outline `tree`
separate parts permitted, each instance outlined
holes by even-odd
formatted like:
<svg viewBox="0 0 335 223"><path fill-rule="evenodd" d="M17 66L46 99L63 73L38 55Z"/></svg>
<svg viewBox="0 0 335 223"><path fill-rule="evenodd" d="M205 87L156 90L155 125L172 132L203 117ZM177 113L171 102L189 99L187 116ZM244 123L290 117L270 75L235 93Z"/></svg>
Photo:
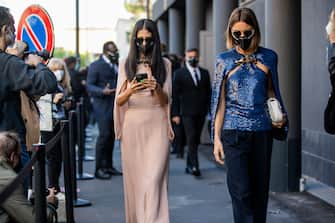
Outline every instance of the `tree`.
<svg viewBox="0 0 335 223"><path fill-rule="evenodd" d="M127 11L128 11L134 15L135 19L137 19L141 17L144 17L147 10L147 4L151 1L145 0L125 0L124 4ZM149 10L151 10L150 3L149 5Z"/></svg>

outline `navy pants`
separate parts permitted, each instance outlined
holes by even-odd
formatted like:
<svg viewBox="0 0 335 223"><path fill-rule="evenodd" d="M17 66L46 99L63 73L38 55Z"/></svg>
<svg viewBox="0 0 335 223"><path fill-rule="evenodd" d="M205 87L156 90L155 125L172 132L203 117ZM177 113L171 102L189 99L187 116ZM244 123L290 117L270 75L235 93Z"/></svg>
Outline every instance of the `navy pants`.
<svg viewBox="0 0 335 223"><path fill-rule="evenodd" d="M114 130L114 123L112 119L107 120L98 118L97 116L98 127L99 131L99 135L96 142L96 171L100 169L111 168L113 167L113 153L115 137Z"/></svg>
<svg viewBox="0 0 335 223"><path fill-rule="evenodd" d="M227 168L227 182L230 195L232 200L234 219L234 223L265 223L266 219L269 188L270 172L272 145L273 140L270 131L251 131L225 130L222 133L222 139L225 156L225 161Z"/></svg>

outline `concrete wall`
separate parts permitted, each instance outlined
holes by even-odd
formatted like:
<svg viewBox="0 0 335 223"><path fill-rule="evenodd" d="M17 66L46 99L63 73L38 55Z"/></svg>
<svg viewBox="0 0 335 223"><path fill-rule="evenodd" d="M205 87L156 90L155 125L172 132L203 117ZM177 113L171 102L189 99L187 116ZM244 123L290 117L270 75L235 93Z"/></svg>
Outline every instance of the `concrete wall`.
<svg viewBox="0 0 335 223"><path fill-rule="evenodd" d="M326 51L327 41L324 27L327 23L331 8L335 6L334 0L303 0L302 3L302 173L334 187L335 185L335 137L326 133L323 128L323 114L327 101L330 90L329 75L326 62Z"/></svg>
<svg viewBox="0 0 335 223"><path fill-rule="evenodd" d="M245 1L247 2L241 5L252 9L255 13L257 17L260 29L261 35L261 45L265 46L265 34L266 36L265 29L265 0L259 0L255 1Z"/></svg>
<svg viewBox="0 0 335 223"><path fill-rule="evenodd" d="M323 114L327 101L330 90L329 75L327 70L326 57L326 53L327 41L324 27L327 23L329 14L331 10L335 5L334 0L301 0L301 83L302 87L301 91L302 95L301 110L302 124L302 174L312 177L328 185L335 187L335 137L326 133L323 128ZM206 7L204 7L205 17L205 30L200 32L200 50L210 47L214 41L212 36L213 28L210 23L213 17L213 13L211 7L212 1L206 1ZM265 40L266 36L265 29L265 0L247 0L245 1L240 1L241 5L252 8L255 12L257 16L262 36L261 45L265 46ZM210 50L202 50L201 57L201 63L211 71L210 65L214 57L210 55ZM172 4L173 0L160 0L161 4L160 7L164 8ZM280 87L285 90L285 85ZM288 98L285 92L281 92ZM156 13L157 16L163 12ZM291 32L286 35L293 35Z"/></svg>

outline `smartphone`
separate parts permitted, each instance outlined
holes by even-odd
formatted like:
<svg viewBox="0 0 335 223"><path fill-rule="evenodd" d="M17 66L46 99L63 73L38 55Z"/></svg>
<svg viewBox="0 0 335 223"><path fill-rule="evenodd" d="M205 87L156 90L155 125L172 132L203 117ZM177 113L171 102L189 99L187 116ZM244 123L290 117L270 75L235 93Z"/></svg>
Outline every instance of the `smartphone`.
<svg viewBox="0 0 335 223"><path fill-rule="evenodd" d="M135 75L136 79L136 80L138 83L143 82L143 80L148 78L148 77L147 73L139 73Z"/></svg>

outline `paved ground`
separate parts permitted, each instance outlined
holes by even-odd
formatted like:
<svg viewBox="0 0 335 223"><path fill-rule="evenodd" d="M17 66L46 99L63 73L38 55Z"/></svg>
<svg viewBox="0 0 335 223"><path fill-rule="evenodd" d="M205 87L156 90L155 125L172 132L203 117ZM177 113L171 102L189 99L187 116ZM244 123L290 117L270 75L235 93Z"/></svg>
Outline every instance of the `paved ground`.
<svg viewBox="0 0 335 223"><path fill-rule="evenodd" d="M226 186L225 172L223 168L218 168L212 160L211 153L211 148L208 146L202 146L200 150L200 160L203 177L197 179L184 173L185 160L177 159L171 154L170 163L169 193L170 223L229 223L233 222L232 217L231 203ZM79 197L90 200L93 204L91 207L79 208L75 208L75 215L76 223L103 223L107 222L116 223L124 223L123 189L122 184L122 177L114 177L108 181L96 180L78 181L78 185L80 189ZM327 223L334 222L335 216L335 208L325 204L307 194L300 193L294 194L291 193L287 194L271 194L268 213L268 223ZM94 167L94 162L85 162L84 170L89 173L93 173ZM121 170L120 152L117 147L115 154L116 162L116 166ZM94 150L87 150L88 154L92 154Z"/></svg>

